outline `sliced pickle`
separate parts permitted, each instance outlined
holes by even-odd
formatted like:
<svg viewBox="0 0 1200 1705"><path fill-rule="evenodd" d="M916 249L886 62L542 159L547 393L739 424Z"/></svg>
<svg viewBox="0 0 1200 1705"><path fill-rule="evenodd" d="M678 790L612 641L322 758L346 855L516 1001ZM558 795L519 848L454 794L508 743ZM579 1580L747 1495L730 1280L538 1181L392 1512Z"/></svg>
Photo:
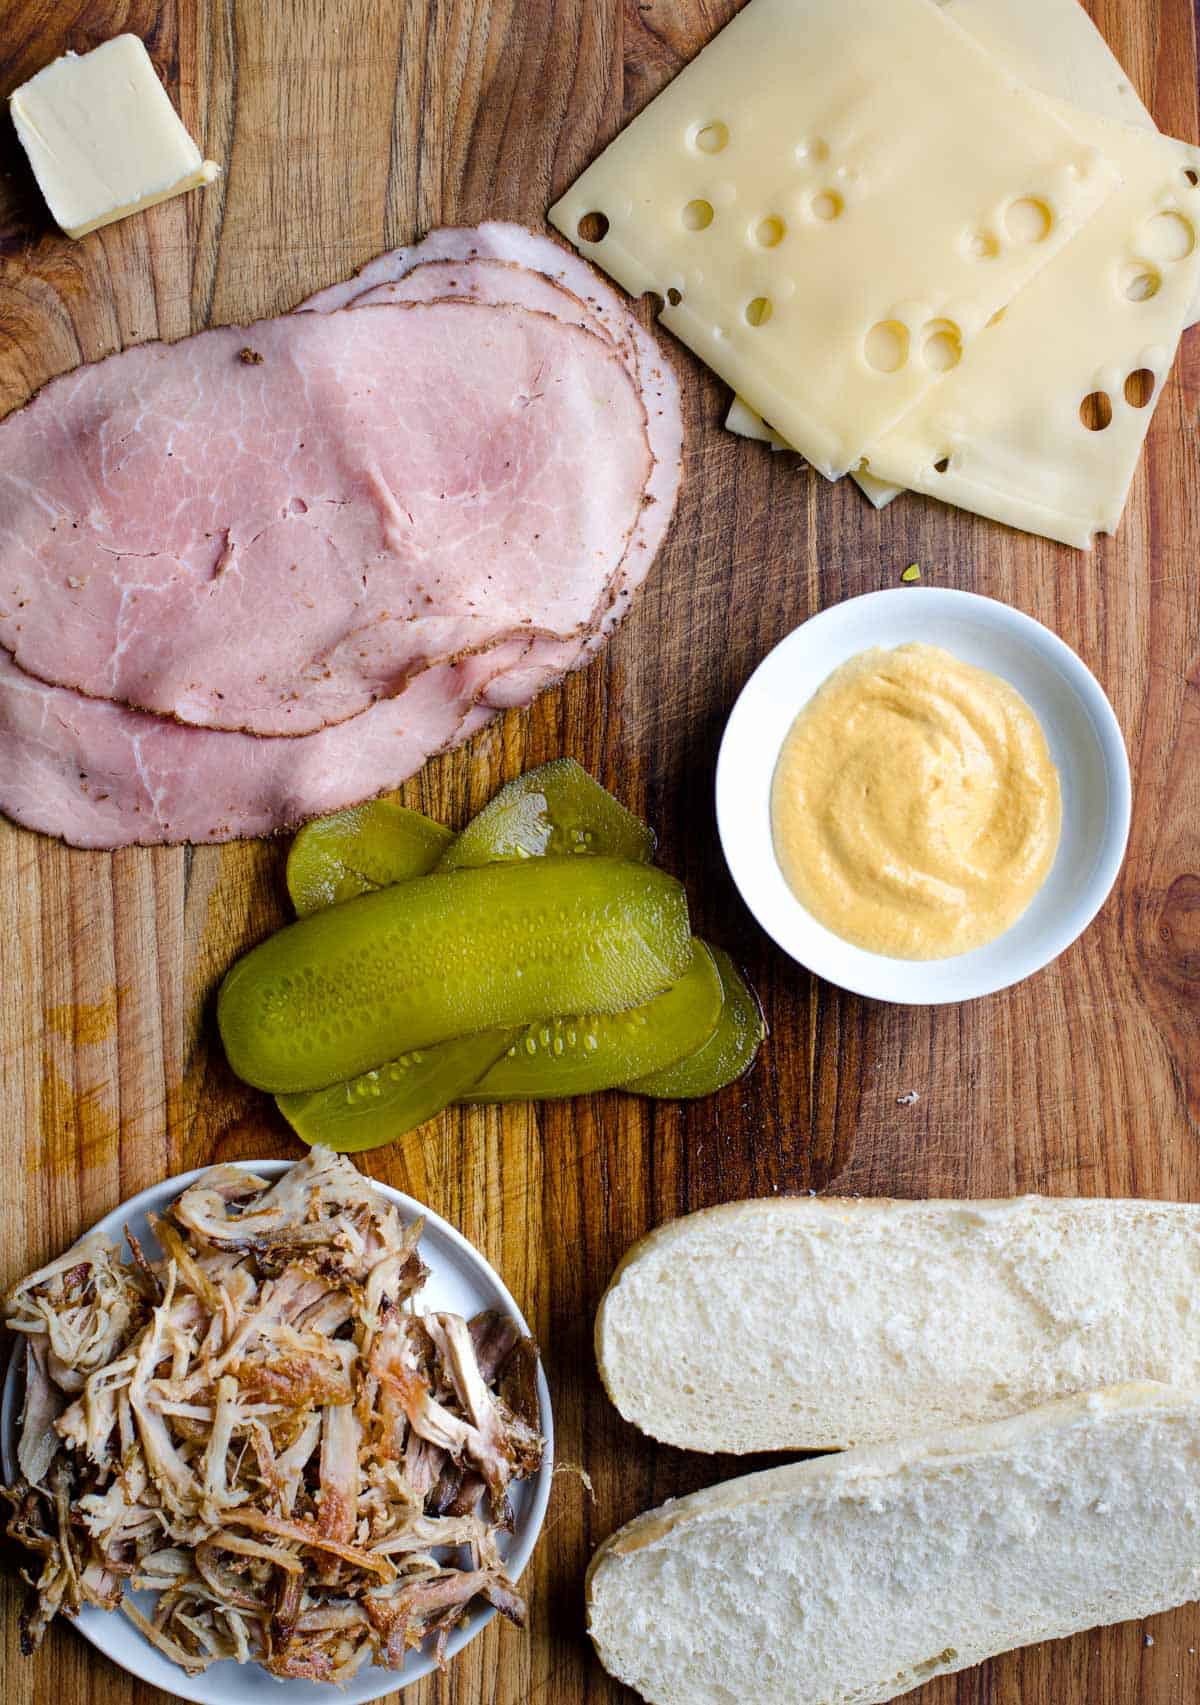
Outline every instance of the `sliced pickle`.
<svg viewBox="0 0 1200 1705"><path fill-rule="evenodd" d="M656 847L654 833L609 793L574 760L566 757L540 766L504 786L471 821L443 855L437 869L447 871L546 856L592 854L649 863Z"/></svg>
<svg viewBox="0 0 1200 1705"><path fill-rule="evenodd" d="M617 1012L646 1002L681 978L692 960L686 896L679 882L651 866L605 857L541 859L421 877L346 901L290 924L238 960L224 979L218 999L218 1023L230 1066L244 1081L276 1093L311 1091L362 1074L414 1050L491 1027L527 1025L570 1012Z"/></svg>
<svg viewBox="0 0 1200 1705"><path fill-rule="evenodd" d="M304 916L379 888L429 873L455 838L449 830L433 820L394 801L380 799L311 822L298 833L289 852L286 875L288 890L298 915Z"/></svg>
<svg viewBox="0 0 1200 1705"><path fill-rule="evenodd" d="M741 1077L752 1065L767 1031L759 1002L728 954L720 948L710 947L724 989L724 1002L719 1022L711 1038L695 1052L660 1070L655 1070L620 1086L629 1092L658 1098L683 1099L709 1095Z"/></svg>
<svg viewBox="0 0 1200 1705"><path fill-rule="evenodd" d="M690 968L669 990L635 1009L610 1016L596 1014L553 1019L529 1026L461 1100L474 1103L561 1098L619 1086L629 1076L659 1069L700 1050L717 1029L722 1010L722 981L709 948L694 940Z"/></svg>
<svg viewBox="0 0 1200 1705"><path fill-rule="evenodd" d="M308 1144L322 1144L340 1153L360 1152L380 1146L426 1122L469 1089L510 1046L518 1032L506 1029L477 1033L406 1054L366 1074L314 1092L276 1096L277 1105L299 1137Z"/></svg>
<svg viewBox="0 0 1200 1705"><path fill-rule="evenodd" d="M349 1151L373 1147L427 1120L470 1088L510 1045L517 1033L505 1030L433 1045L327 1089L278 1097L280 1108L301 1137ZM601 853L628 849L628 855L647 862L653 851L654 837L571 759L545 765L508 787L470 826L462 867L493 860L486 854L490 843L503 860L583 851ZM288 886L298 913L305 915L372 889L425 874L446 851L452 835L428 819L386 800L310 824L294 842L288 866Z"/></svg>

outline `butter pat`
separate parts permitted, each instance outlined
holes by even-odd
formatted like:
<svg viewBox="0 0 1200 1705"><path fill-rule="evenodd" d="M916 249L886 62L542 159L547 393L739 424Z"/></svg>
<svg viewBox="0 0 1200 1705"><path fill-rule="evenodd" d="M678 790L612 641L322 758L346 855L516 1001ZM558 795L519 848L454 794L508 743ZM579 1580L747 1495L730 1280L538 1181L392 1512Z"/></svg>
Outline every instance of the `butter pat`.
<svg viewBox="0 0 1200 1705"><path fill-rule="evenodd" d="M216 179L221 168L202 158L160 82L141 39L125 33L81 56L70 53L56 60L15 91L9 100L16 130L53 217L65 233L74 238Z"/></svg>

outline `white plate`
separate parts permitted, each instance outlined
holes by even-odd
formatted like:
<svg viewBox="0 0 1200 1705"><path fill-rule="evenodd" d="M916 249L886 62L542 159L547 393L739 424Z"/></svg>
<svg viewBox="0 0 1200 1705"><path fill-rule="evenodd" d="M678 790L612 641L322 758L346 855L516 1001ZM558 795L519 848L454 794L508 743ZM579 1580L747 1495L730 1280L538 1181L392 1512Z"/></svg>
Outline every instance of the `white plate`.
<svg viewBox="0 0 1200 1705"><path fill-rule="evenodd" d="M219 1661L199 1676L188 1676L157 1651L120 1612L84 1607L74 1625L101 1652L135 1676L175 1696L204 1705L313 1705L323 1698L345 1705L365 1705L412 1683L437 1667L431 1654L414 1650L400 1672L368 1667L343 1687L302 1680L277 1681L258 1665ZM497 1309L511 1316L525 1334L530 1330L511 1295L490 1265L451 1225L412 1198L372 1179L368 1182L397 1205L406 1219L423 1216L426 1223L419 1248L430 1274L419 1296L422 1308L453 1311L469 1318L483 1309ZM549 1391L539 1363L537 1382L541 1430L547 1446L538 1474L510 1488L515 1529L501 1545L510 1578L518 1580L530 1557L544 1521L552 1478L553 1433ZM127 1224L150 1250L158 1249L145 1216L161 1211L209 1168L201 1168L150 1187L100 1220L96 1229L119 1242ZM12 1355L0 1405L0 1448L6 1481L13 1481L20 1400L19 1355ZM496 1613L490 1605L471 1610L466 1624L453 1632L447 1646L451 1660ZM271 1160L238 1164L266 1179L277 1178L290 1163ZM156 1595L138 1592L133 1599L148 1614Z"/></svg>
<svg viewBox="0 0 1200 1705"><path fill-rule="evenodd" d="M725 858L742 897L763 928L792 958L832 983L869 997L909 1004L954 1002L994 993L1040 970L1068 947L1095 916L1115 881L1128 839L1131 792L1127 754L1115 715L1099 683L1072 650L1045 626L1003 603L966 592L930 587L900 587L861 596L831 607L794 630L765 658L746 684L729 717L715 775L717 821ZM770 818L771 782L782 743L797 713L834 669L866 648L918 642L935 644L1009 681L1032 708L1042 726L1060 777L1063 811L1061 840L1051 873L1026 912L997 940L967 953L928 962L879 956L846 942L819 923L791 893L774 854Z"/></svg>

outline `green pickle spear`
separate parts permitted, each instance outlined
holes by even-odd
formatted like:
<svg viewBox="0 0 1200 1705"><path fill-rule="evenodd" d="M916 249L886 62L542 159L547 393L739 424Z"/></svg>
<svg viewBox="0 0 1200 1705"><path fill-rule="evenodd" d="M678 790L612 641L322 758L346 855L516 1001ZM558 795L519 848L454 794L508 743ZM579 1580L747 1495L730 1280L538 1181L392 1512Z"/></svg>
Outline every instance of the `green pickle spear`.
<svg viewBox="0 0 1200 1705"><path fill-rule="evenodd" d="M443 854L437 869L447 871L534 858L579 854L593 854L649 863L656 847L653 831L630 812L575 761L567 757L539 766L504 786L470 822Z"/></svg>
<svg viewBox="0 0 1200 1705"><path fill-rule="evenodd" d="M304 916L379 888L421 876L432 870L454 839L452 832L433 820L392 800L380 799L310 822L297 834L288 856L286 877L289 893L298 915Z"/></svg>
<svg viewBox="0 0 1200 1705"><path fill-rule="evenodd" d="M301 1138L351 1153L376 1147L422 1124L453 1101L478 1103L562 1097L613 1087L668 1099L711 1094L750 1068L765 1033L761 1010L727 953L694 941L687 971L665 991L625 1011L540 1019L527 1027L488 1028L418 1048L327 1087L277 1095L278 1106ZM456 839L440 825L387 799L316 820L297 837L288 860L288 888L302 916L385 886L414 880L432 870L471 869L581 853L647 862L654 856L654 835L570 758L540 766L502 789Z"/></svg>
<svg viewBox="0 0 1200 1705"><path fill-rule="evenodd" d="M309 1144L319 1143L345 1154L376 1148L428 1121L472 1087L508 1048L519 1031L504 1029L480 1032L407 1054L370 1072L318 1091L276 1096L276 1103L298 1136Z"/></svg>
<svg viewBox="0 0 1200 1705"><path fill-rule="evenodd" d="M555 1019L529 1026L461 1100L472 1103L561 1098L615 1087L631 1076L658 1070L698 1051L718 1028L724 998L721 977L708 946L694 939L689 970L670 989L635 1009L614 1015L593 1014Z"/></svg>
<svg viewBox="0 0 1200 1705"><path fill-rule="evenodd" d="M246 1082L279 1094L315 1090L374 1069L403 1054L482 1029L529 1024L569 1012L615 1012L643 1003L678 981L692 961L686 897L681 884L652 866L606 857L540 859L422 877L352 899L288 925L237 961L221 985L216 1016L230 1066Z"/></svg>
<svg viewBox="0 0 1200 1705"><path fill-rule="evenodd" d="M440 1043L323 1090L276 1097L280 1109L303 1141L323 1143L341 1152L357 1152L378 1146L419 1126L468 1092L516 1039L519 1032L500 1029ZM643 862L652 856L655 837L571 759L544 765L513 784L467 828L466 865L492 844L500 854L542 856L583 851L611 854L623 849ZM312 823L296 837L288 863L288 887L301 916L379 886L425 874L445 851L452 837L436 823L389 801L378 801ZM576 1021L553 1020L564 1041L582 1034ZM655 1065L667 1059L668 1050L659 1041L652 1052ZM610 1021L593 1016L586 1021L594 1029ZM644 1053L628 1069L646 1067Z"/></svg>
<svg viewBox="0 0 1200 1705"><path fill-rule="evenodd" d="M657 1098L686 1099L710 1095L743 1075L753 1063L767 1031L759 1002L728 954L718 947L710 948L723 984L724 1000L720 1019L713 1034L698 1050L661 1069L657 1069L620 1085L625 1091Z"/></svg>

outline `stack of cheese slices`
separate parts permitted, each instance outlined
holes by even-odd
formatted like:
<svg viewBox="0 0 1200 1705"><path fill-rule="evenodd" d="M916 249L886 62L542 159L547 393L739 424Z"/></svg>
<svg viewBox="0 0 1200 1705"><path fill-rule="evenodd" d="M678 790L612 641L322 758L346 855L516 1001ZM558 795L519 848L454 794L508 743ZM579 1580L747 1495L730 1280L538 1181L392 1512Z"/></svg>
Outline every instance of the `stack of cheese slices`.
<svg viewBox="0 0 1200 1705"><path fill-rule="evenodd" d="M829 479L850 473L880 508L906 487L1079 548L1117 527L1147 429L1183 330L1200 315L1200 149L1163 135L1077 0L752 0L586 171L551 212L552 222L630 291L663 297L662 321L736 389L728 427L800 453Z"/></svg>
<svg viewBox="0 0 1200 1705"><path fill-rule="evenodd" d="M600 1306L595 1341L603 1379L622 1415L662 1441L703 1451L832 1450L841 1453L731 1480L637 1517L599 1548L588 1574L589 1629L604 1665L658 1705L876 1705L1010 1648L1168 1609L1200 1596L1200 1208L1180 1203L1024 1198L987 1202L779 1199L740 1203L692 1215L648 1236L626 1256Z"/></svg>

